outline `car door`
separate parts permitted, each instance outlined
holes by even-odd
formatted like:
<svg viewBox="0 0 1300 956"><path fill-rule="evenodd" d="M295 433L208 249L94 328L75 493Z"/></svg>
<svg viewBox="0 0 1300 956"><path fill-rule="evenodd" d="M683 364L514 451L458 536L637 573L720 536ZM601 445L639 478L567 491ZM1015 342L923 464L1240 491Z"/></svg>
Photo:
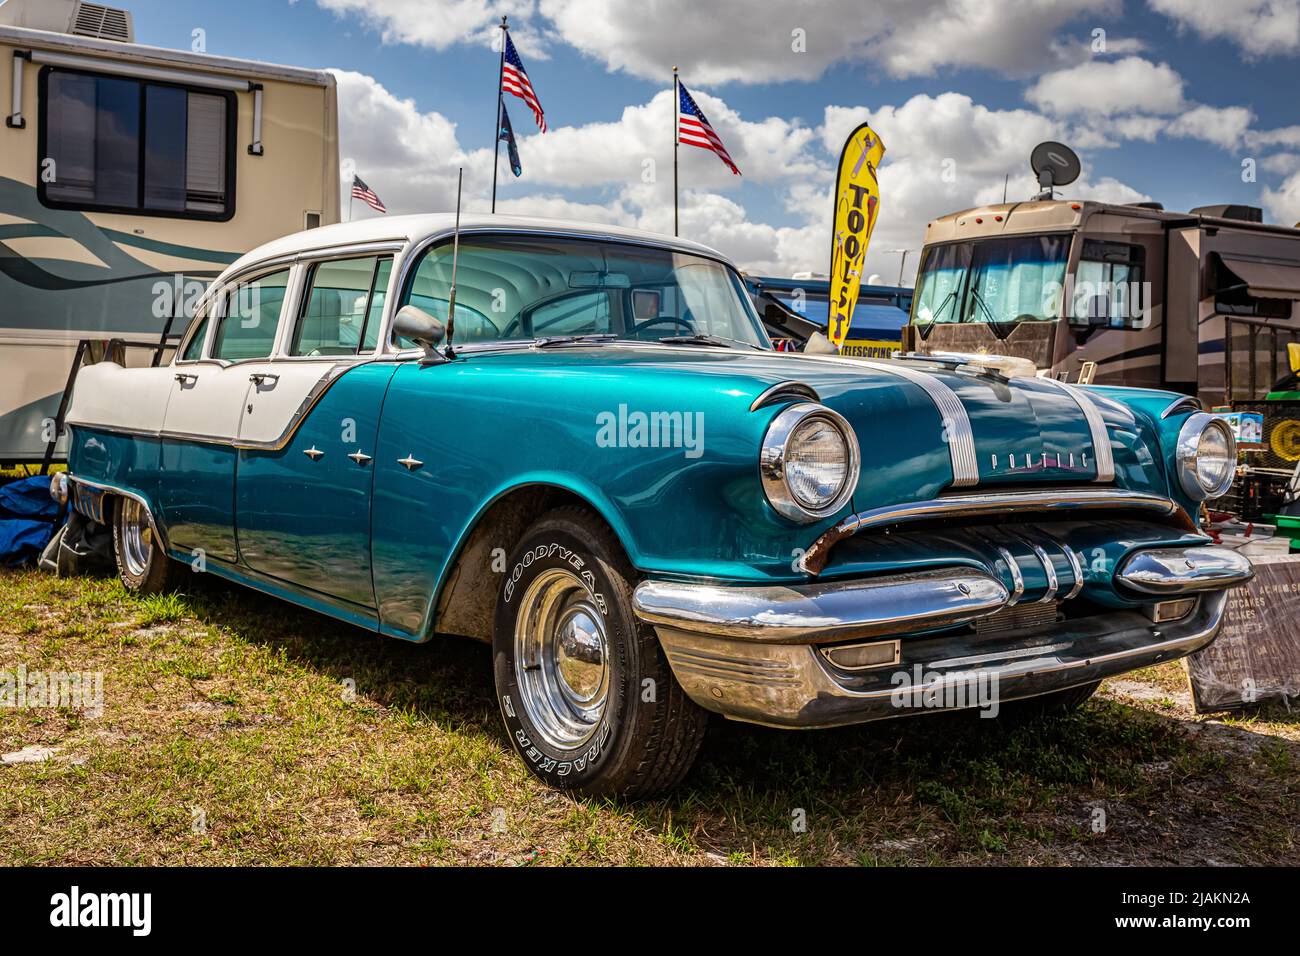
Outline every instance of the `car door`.
<svg viewBox="0 0 1300 956"><path fill-rule="evenodd" d="M271 355L293 269L282 266L213 293L196 316L195 332L182 347L174 364L174 379L166 410L161 447L161 485L160 500L171 548L229 563L237 561L234 508L235 442L245 410L251 370Z"/></svg>
<svg viewBox="0 0 1300 956"><path fill-rule="evenodd" d="M235 505L240 557L252 570L339 600L359 611L375 606L370 567L370 504L374 449L380 409L394 363L372 363L392 271L392 255L378 254L317 261L303 265L304 287L275 359L254 371L259 381L251 382L239 431Z"/></svg>

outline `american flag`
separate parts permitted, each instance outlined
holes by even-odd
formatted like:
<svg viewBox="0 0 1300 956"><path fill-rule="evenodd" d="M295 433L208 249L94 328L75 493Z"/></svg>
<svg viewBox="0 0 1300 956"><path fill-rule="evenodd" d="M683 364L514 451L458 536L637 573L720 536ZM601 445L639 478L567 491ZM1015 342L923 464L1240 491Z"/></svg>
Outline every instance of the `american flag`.
<svg viewBox="0 0 1300 956"><path fill-rule="evenodd" d="M545 133L547 128L542 108L508 32L505 35L505 47L502 68L501 85L503 90L522 99L531 108L536 122L541 132Z"/></svg>
<svg viewBox="0 0 1300 956"><path fill-rule="evenodd" d="M359 199L380 213L386 213L386 208L375 192L363 181L354 174L351 194L352 198Z"/></svg>
<svg viewBox="0 0 1300 956"><path fill-rule="evenodd" d="M679 81L679 105L678 138L679 143L699 147L713 151L736 176L741 174L722 142L709 123L703 112L684 85Z"/></svg>

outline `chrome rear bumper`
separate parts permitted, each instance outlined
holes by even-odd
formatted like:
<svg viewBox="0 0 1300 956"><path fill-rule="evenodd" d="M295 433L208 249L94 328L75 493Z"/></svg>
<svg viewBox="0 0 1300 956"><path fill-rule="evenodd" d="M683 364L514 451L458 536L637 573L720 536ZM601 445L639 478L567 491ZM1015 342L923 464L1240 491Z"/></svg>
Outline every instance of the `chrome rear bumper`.
<svg viewBox="0 0 1300 956"><path fill-rule="evenodd" d="M1192 596L1196 603L1178 620L1157 624L1139 610L1116 610L1069 619L1051 626L986 632L932 633L991 616L1013 603L1006 587L993 576L967 567L892 577L791 586L736 587L661 581L643 581L633 594L637 616L654 625L676 677L691 698L705 708L741 720L783 727L821 727L880 719L926 710L975 706L964 692L991 689L994 702L1044 694L1185 655L1211 642L1221 626L1227 590L1254 575L1245 557L1218 547L1152 549L1127 557L1116 576L1117 585L1154 600ZM854 668L844 666L846 642L882 663Z"/></svg>

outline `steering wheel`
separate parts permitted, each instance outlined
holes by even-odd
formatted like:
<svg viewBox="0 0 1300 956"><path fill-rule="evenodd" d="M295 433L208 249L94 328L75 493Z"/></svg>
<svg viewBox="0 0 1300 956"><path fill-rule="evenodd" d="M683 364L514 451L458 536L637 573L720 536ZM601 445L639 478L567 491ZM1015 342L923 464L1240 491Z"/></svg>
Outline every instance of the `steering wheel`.
<svg viewBox="0 0 1300 956"><path fill-rule="evenodd" d="M630 335L634 336L643 330L656 325L671 324L682 329L688 334L694 334L696 330L690 320L669 315L661 315L635 324L628 330Z"/></svg>

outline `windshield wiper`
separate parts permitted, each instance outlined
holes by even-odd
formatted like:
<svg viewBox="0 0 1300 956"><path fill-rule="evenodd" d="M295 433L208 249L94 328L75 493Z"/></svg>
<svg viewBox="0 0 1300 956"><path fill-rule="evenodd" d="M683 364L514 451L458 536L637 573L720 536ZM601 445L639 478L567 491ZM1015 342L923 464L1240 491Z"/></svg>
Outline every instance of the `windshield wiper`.
<svg viewBox="0 0 1300 956"><path fill-rule="evenodd" d="M535 339L532 344L534 348L543 348L551 346L580 343L585 344L596 344L610 342L618 337L613 333L603 333L599 334L589 334L543 337Z"/></svg>
<svg viewBox="0 0 1300 956"><path fill-rule="evenodd" d="M731 347L735 345L740 345L750 349L758 348L753 344L739 340L703 333L688 334L668 336L659 338L659 343L678 344L692 344Z"/></svg>

